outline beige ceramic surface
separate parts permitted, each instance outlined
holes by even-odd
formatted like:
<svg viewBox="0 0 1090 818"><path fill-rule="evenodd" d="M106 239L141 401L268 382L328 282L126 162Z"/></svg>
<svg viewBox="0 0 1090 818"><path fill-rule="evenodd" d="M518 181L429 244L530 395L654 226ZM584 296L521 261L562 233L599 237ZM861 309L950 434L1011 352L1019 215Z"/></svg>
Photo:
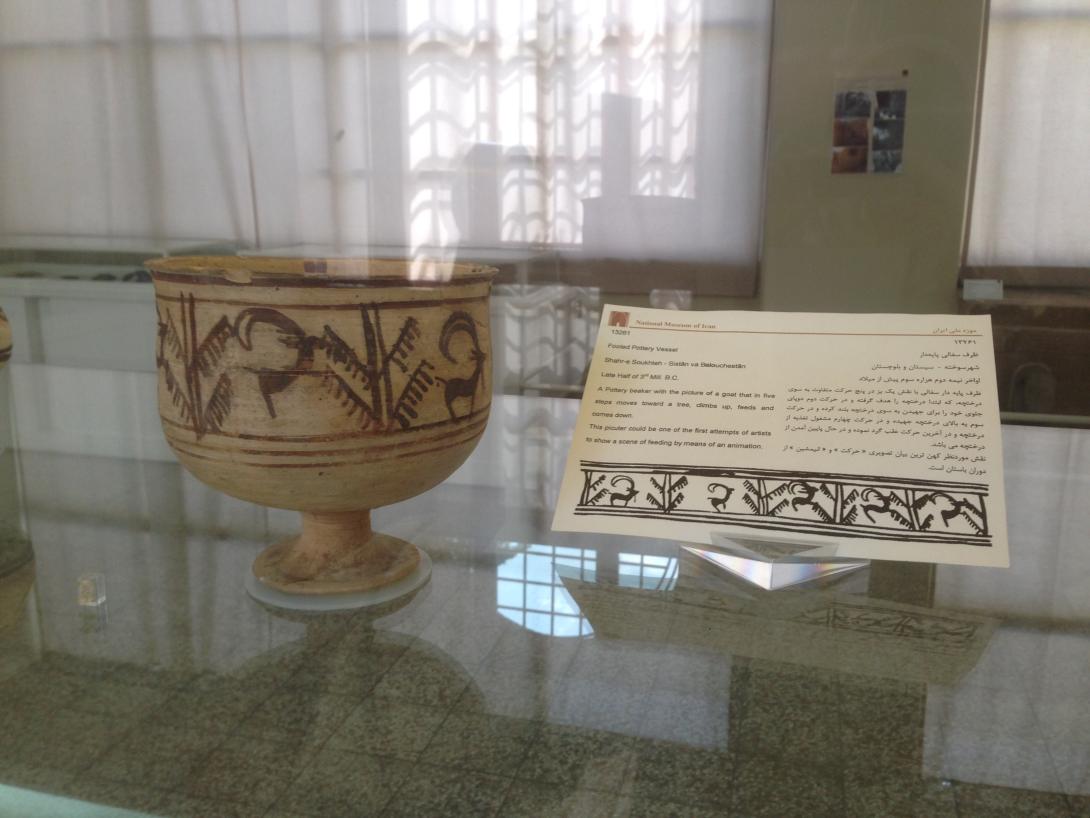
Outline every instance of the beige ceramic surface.
<svg viewBox="0 0 1090 818"><path fill-rule="evenodd" d="M148 263L155 282L158 319L157 357L160 413L167 440L183 464L200 480L228 494L260 504L304 511L303 535L266 551L254 564L259 579L277 589L315 594L368 590L399 580L414 570L420 558L411 544L371 533L368 510L417 495L447 478L472 452L487 422L492 392L488 300L494 270L474 266L346 259L326 260L218 257L177 257Z"/></svg>
<svg viewBox="0 0 1090 818"><path fill-rule="evenodd" d="M0 311L0 366L3 366L10 359L12 350L12 337L11 328L6 316L1 308Z"/></svg>

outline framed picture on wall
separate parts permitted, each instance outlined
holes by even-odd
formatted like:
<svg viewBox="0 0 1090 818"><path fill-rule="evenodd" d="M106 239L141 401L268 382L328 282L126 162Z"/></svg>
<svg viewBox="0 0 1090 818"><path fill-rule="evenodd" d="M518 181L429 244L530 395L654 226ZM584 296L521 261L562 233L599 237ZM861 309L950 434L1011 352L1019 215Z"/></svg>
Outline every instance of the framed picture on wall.
<svg viewBox="0 0 1090 818"><path fill-rule="evenodd" d="M908 88L860 84L855 87L846 86L835 91L834 99L833 138L831 160L831 172L835 174L865 173L901 173L903 169L903 156Z"/></svg>

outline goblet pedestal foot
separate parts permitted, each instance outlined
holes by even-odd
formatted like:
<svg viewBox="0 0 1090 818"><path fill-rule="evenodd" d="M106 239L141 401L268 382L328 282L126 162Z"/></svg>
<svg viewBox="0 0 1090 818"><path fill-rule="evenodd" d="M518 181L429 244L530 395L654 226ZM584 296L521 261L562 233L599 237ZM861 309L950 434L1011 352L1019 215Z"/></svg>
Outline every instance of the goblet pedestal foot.
<svg viewBox="0 0 1090 818"><path fill-rule="evenodd" d="M266 548L253 563L252 576L247 579L247 588L251 595L263 602L284 607L319 610L361 607L388 601L420 587L430 577L430 561L420 549L405 540L371 531L369 511L356 512L318 513L304 512L302 534Z"/></svg>

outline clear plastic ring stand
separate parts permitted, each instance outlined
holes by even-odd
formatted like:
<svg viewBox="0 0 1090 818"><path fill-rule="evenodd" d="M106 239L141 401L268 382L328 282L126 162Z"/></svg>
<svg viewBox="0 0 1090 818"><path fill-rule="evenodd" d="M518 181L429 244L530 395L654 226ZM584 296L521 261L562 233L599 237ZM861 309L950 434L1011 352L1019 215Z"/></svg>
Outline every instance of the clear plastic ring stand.
<svg viewBox="0 0 1090 818"><path fill-rule="evenodd" d="M411 574L396 582L371 591L321 595L291 594L265 586L250 571L246 571L245 588L251 597L262 603L283 609L315 612L347 610L373 606L392 601L408 594L423 586L431 576L432 566L431 559L420 549L420 564Z"/></svg>
<svg viewBox="0 0 1090 818"><path fill-rule="evenodd" d="M739 537L718 532L711 532L712 546L681 544L686 551L731 574L766 590L778 590L817 579L856 570L868 566L869 561L837 556L837 544L813 540L809 541L793 536L783 539L771 537Z"/></svg>

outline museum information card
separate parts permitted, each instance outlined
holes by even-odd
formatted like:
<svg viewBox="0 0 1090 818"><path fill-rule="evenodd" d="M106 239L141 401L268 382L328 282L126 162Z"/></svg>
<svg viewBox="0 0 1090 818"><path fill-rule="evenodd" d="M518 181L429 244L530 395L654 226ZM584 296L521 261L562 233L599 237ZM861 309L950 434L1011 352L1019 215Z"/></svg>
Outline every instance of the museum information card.
<svg viewBox="0 0 1090 818"><path fill-rule="evenodd" d="M988 316L867 315L747 312L685 312L606 306L552 527L558 530L642 535L711 545L713 532L735 537L835 546L838 556L998 566L1008 565L1001 442L990 321Z"/></svg>

